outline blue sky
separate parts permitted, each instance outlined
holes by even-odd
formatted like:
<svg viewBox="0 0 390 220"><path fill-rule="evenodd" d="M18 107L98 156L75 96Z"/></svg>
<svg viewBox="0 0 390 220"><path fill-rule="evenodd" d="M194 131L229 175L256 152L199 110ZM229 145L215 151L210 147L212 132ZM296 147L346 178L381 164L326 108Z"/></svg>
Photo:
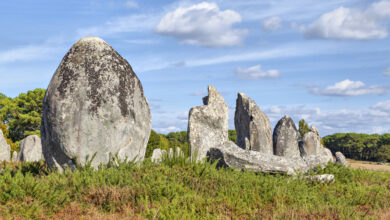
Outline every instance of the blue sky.
<svg viewBox="0 0 390 220"><path fill-rule="evenodd" d="M237 94L240 90L250 96L269 117L274 126L283 115L289 115L297 122L302 118L319 128L321 136L337 132L352 132L381 133L390 132L390 38L390 0L369 1L365 0L330 0L326 1L306 0L186 1L94 0L42 1L13 0L0 2L0 26L3 31L0 37L0 92L12 97L35 88L46 88L59 63L72 44L82 37L89 35L101 37L129 61L142 83L152 111L152 123L155 130L165 133L172 131L186 130L189 108L202 104L201 98L207 94L207 85L214 85L224 97L230 108L230 128L234 128L234 111Z"/></svg>

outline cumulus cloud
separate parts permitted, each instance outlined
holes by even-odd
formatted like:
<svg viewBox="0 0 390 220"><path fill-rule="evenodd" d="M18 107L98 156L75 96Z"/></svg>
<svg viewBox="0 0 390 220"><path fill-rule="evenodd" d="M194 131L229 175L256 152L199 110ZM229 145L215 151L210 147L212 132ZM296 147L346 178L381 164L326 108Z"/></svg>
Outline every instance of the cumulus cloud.
<svg viewBox="0 0 390 220"><path fill-rule="evenodd" d="M390 1L384 0L372 4L364 11L360 9L340 7L334 10L324 14L312 23L302 28L305 36L309 38L339 39L369 40L372 39L382 39L388 37L388 32L386 26L383 24L385 19L390 19Z"/></svg>
<svg viewBox="0 0 390 220"><path fill-rule="evenodd" d="M385 76L390 76L390 67L386 69L382 74Z"/></svg>
<svg viewBox="0 0 390 220"><path fill-rule="evenodd" d="M247 68L243 68L239 67L236 69L236 74L239 79L244 80L255 80L262 79L277 78L281 76L281 73L277 70L263 70L261 67L261 65L258 65Z"/></svg>
<svg viewBox="0 0 390 220"><path fill-rule="evenodd" d="M333 96L356 96L372 94L381 95L388 93L390 88L389 87L381 86L373 85L375 86L366 86L363 82L359 81L352 81L348 79L341 81L322 89L320 88L315 87L311 88L311 92L314 94L318 95Z"/></svg>
<svg viewBox="0 0 390 220"><path fill-rule="evenodd" d="M276 16L265 19L265 20L262 21L261 25L263 30L268 31L274 31L281 28L282 26L282 19L280 17Z"/></svg>
<svg viewBox="0 0 390 220"><path fill-rule="evenodd" d="M137 2L133 1L126 1L124 4L125 7L131 9L135 9L139 7Z"/></svg>
<svg viewBox="0 0 390 220"><path fill-rule="evenodd" d="M221 10L216 3L201 2L203 3L196 4L189 7L180 7L173 11L165 14L155 29L155 33L174 37L186 44L197 45L209 47L214 47L235 46L241 44L242 40L246 35L248 31L244 29L239 29L233 28L234 24L240 23L242 19L240 14L232 10Z"/></svg>

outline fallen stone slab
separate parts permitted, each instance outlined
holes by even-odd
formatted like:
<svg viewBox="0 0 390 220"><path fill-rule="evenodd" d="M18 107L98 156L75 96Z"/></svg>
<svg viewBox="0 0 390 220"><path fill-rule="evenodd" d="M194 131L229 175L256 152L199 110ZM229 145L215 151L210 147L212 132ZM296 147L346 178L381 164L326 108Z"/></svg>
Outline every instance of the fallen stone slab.
<svg viewBox="0 0 390 220"><path fill-rule="evenodd" d="M247 170L256 172L269 173L281 173L285 174L294 175L300 172L304 173L308 171L309 168L305 161L301 158L289 158L281 156L267 154L255 151L244 150L233 143L233 142L229 141L218 147L213 147L209 149L208 156L209 160L212 162L219 160L217 166L220 167L231 167L237 170Z"/></svg>

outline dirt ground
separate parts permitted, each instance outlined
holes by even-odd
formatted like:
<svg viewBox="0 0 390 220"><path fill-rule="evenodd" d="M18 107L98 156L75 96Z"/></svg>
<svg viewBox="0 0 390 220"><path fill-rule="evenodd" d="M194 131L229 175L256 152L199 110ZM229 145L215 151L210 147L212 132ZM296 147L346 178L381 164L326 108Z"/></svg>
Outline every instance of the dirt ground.
<svg viewBox="0 0 390 220"><path fill-rule="evenodd" d="M347 159L348 162L350 167L353 168L358 168L371 170L380 171L386 171L390 172L390 165L386 164L379 164L375 162L363 161L359 161L355 160Z"/></svg>

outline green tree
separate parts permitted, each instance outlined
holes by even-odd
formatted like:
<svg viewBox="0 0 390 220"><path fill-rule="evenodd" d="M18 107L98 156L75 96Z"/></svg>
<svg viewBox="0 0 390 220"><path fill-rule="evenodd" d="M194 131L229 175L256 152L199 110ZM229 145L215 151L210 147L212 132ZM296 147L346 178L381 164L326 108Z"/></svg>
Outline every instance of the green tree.
<svg viewBox="0 0 390 220"><path fill-rule="evenodd" d="M309 130L309 125L306 123L304 119L301 119L299 122L299 131L300 137L303 137Z"/></svg>
<svg viewBox="0 0 390 220"><path fill-rule="evenodd" d="M13 99L5 97L0 99L0 118L3 124L8 126L9 133L8 137L14 142L20 141L26 136L34 134L39 135L40 133L41 118L42 112L42 106L45 90L43 89L36 89L26 93L22 93L17 97Z"/></svg>
<svg viewBox="0 0 390 220"><path fill-rule="evenodd" d="M237 143L237 137L236 130L229 130L228 132L228 136L229 140L235 143Z"/></svg>
<svg viewBox="0 0 390 220"><path fill-rule="evenodd" d="M382 162L390 162L390 145L383 145L378 148L378 151L376 155L376 160Z"/></svg>
<svg viewBox="0 0 390 220"><path fill-rule="evenodd" d="M161 134L159 134L153 130L151 130L151 131L145 155L145 158L150 158L152 155L154 149L159 148L163 150L169 150L169 142L167 138L165 138L165 136Z"/></svg>

